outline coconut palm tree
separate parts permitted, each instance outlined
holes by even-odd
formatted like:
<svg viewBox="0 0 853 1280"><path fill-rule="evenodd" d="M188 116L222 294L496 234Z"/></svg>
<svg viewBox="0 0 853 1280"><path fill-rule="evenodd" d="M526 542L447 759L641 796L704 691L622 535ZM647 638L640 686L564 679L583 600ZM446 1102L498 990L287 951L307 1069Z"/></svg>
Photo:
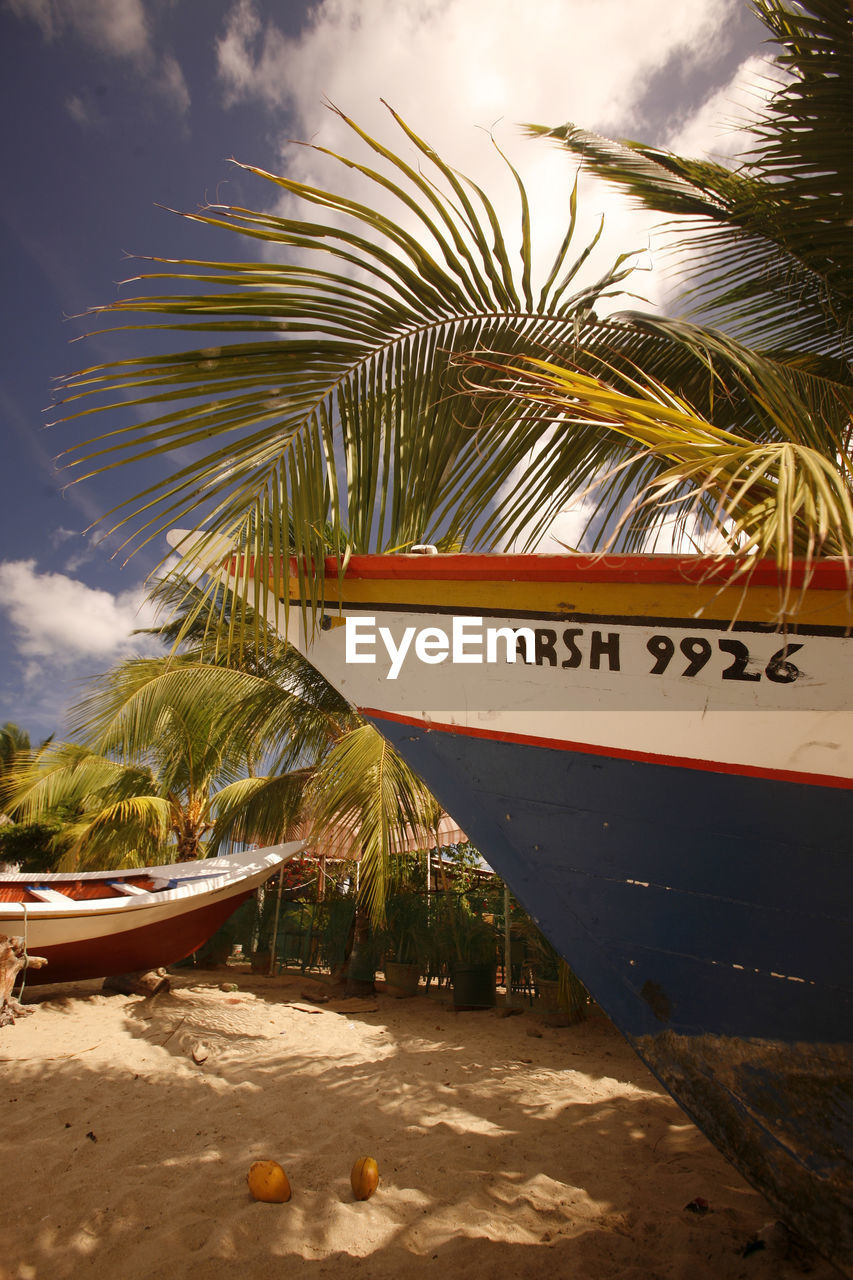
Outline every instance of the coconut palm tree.
<svg viewBox="0 0 853 1280"><path fill-rule="evenodd" d="M261 646L241 645L230 602L218 649L212 633L194 621L185 600L183 609L196 643L169 657L127 660L93 682L90 694L71 712L75 741L50 745L35 761L15 771L18 811L34 822L60 808L78 815L65 826L65 868L136 865L155 860L183 860L214 853L229 839L274 843L299 831L318 840L329 827L350 832L361 853L359 916L381 922L392 856L412 830L431 831L437 820L437 802L393 750L293 648L268 635ZM194 589L171 581L159 590L160 598L174 602ZM173 617L166 632L181 630L181 617Z"/></svg>
<svg viewBox="0 0 853 1280"><path fill-rule="evenodd" d="M550 272L534 284L531 210L519 179L520 251L515 265L493 206L482 189L457 174L395 114L418 167L347 120L370 160L323 152L361 175L368 195L363 202L252 169L302 207L296 218L216 205L191 216L202 226L227 227L263 250L263 262L154 261L148 282L172 281L175 291L120 300L96 314L134 326L198 331L203 341L193 350L95 366L65 380L65 417L130 407L156 416L117 427L71 451L70 463L83 475L190 447L191 460L109 514L132 535L149 539L186 516L269 560L276 577L282 550L295 550L305 596L314 602L319 583L305 568L329 547L381 551L445 537L492 548L522 534L530 543L596 476L598 534L620 548L636 549L676 514L696 536L713 526L730 550L743 554L848 553L853 545L849 437L853 390L846 358L851 294L846 140L853 38L849 8L842 0L758 1L756 8L781 46L782 85L754 130L759 140L747 165L736 170L595 140L568 127L555 132L593 168L619 180L648 204L702 219L700 299L704 317L729 329L622 314L602 320L595 306L623 287L629 268L624 255L585 288L576 283L594 244L574 254L576 195L568 199L566 236ZM530 357L560 367L560 407L519 398ZM396 202L400 216L379 212L370 191ZM466 361L486 355L475 376Z"/></svg>
<svg viewBox="0 0 853 1280"><path fill-rule="evenodd" d="M14 722L7 721L0 728L0 813L4 813L10 805L10 777L15 767L24 758L28 758L32 750L29 734Z"/></svg>
<svg viewBox="0 0 853 1280"><path fill-rule="evenodd" d="M521 269L514 266L493 205L395 116L426 175L348 121L354 135L390 173L334 156L360 173L368 190L364 203L256 170L251 171L306 206L300 218L290 218L218 206L191 216L203 226L226 227L264 250L265 262L166 262L147 279L169 279L180 292L126 299L96 313L125 323L134 312L140 325L159 312L155 327L195 328L203 337L196 350L98 366L66 380L62 413L69 419L136 403L160 410L141 425L120 426L74 451L68 462L80 475L187 448L190 458L163 482L109 514L146 539L187 518L271 558L275 573L282 550L292 550L302 566L333 548L387 550L421 541L470 537L490 545L530 520L530 499L509 501L496 515L490 506L516 465L529 472L528 452L542 431L527 432L514 405L503 421L484 428L452 362L453 353L478 348L538 350L594 331L593 305L619 287L629 270L622 258L592 284L577 288L576 277L593 247L587 244L572 260L576 202L573 196L565 240L546 278L534 288L529 207L520 181ZM601 443L581 440L569 469L585 475L598 459ZM564 485L541 505L537 525L545 525L564 498ZM371 188L399 204L398 217L378 213ZM319 207L326 220L310 221L310 206ZM406 215L416 218L416 232L405 230Z"/></svg>
<svg viewBox="0 0 853 1280"><path fill-rule="evenodd" d="M21 770L27 768L51 743L52 737L42 742L37 750L33 750L28 732L13 722L6 722L0 729L0 864L30 872L48 871L53 869L64 848L66 825L73 815L63 807L53 811L42 811L38 821L25 821L17 810L15 797L17 776Z"/></svg>
<svg viewBox="0 0 853 1280"><path fill-rule="evenodd" d="M594 173L621 187L639 206L669 216L680 235L674 247L677 264L686 277L685 301L691 303L695 318L788 365L839 381L848 391L852 384L850 363L853 334L853 174L848 135L853 118L853 15L844 0L754 0L753 7L779 47L775 67L768 68L768 85L774 86L762 111L743 126L744 149L735 168L709 160L688 159L638 142L608 140L569 123L558 128L532 127L531 134L554 138Z"/></svg>
<svg viewBox="0 0 853 1280"><path fill-rule="evenodd" d="M92 729L74 741L51 744L34 763L17 771L17 811L29 822L60 809L76 814L64 831L68 847L61 862L64 869L142 865L154 861L185 860L207 855L247 821L260 829L275 805L274 839L282 839L295 820L303 785L297 771L285 777L255 778L256 788L251 796L238 795L246 766L243 745L223 735L216 708L205 700L203 688L197 698L178 696L187 687L186 674L165 659L131 660L99 679L97 688L77 713L88 716ZM153 691L146 706L141 705L140 689Z"/></svg>
<svg viewBox="0 0 853 1280"><path fill-rule="evenodd" d="M279 639L271 627L261 624L228 592L217 602L216 625L198 611L204 596L198 584L178 575L159 580L151 596L169 618L156 633L183 649L182 665L170 674L167 697L190 707L198 697L217 713L221 733L251 762L262 752L273 784L268 789L249 767L248 776L219 798L223 824L239 813L242 833L264 830L270 840L276 823L276 778L298 774L304 783L300 819L305 835L320 843L328 831L348 833L361 858L359 906L378 926L382 919L393 858L419 832L427 845L443 813L435 798L384 740L295 648ZM97 686L91 708L81 707L80 728L85 732L103 729L116 715L124 713L128 689L112 700ZM163 691L147 683L143 667L142 682L131 694L154 716Z"/></svg>
<svg viewBox="0 0 853 1280"><path fill-rule="evenodd" d="M684 279L682 299L691 311L691 321L626 317L637 335L614 362L632 395L630 361L636 390L660 407L634 441L670 464L632 510L638 511L687 479L697 505L713 500L730 544L743 551L775 549L780 560L816 549L843 556L849 552L853 394L853 173L847 140L853 121L853 15L842 0L808 0L791 5L775 0L755 0L753 7L779 46L773 93L744 136L744 152L737 167L684 157L633 141L604 139L572 124L530 132L553 138L575 155L589 171L622 188L640 207L667 215L676 237L671 252ZM504 387L544 409L544 418L584 405L592 418L619 432L621 410L602 384L586 383L577 367L539 359L500 361ZM714 371L718 399L713 407L695 395L696 359ZM488 392L494 393L495 361L489 360Z"/></svg>

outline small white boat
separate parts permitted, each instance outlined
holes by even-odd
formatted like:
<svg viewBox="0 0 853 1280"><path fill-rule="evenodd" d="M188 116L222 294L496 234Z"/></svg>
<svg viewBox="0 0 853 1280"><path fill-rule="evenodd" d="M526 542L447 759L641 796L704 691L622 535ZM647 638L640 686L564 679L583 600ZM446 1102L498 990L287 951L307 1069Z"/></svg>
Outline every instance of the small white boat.
<svg viewBox="0 0 853 1280"><path fill-rule="evenodd" d="M23 937L29 953L47 958L47 967L28 970L27 985L33 985L96 978L171 964L193 953L236 909L254 889L273 875L284 861L302 851L304 842L298 841L226 856L145 868L75 873L0 875L0 934Z"/></svg>

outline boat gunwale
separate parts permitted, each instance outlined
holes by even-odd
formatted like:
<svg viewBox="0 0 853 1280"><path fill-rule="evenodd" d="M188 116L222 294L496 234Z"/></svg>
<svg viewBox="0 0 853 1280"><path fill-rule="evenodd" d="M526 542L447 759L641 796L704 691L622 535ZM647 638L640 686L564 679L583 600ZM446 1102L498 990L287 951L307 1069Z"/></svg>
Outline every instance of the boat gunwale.
<svg viewBox="0 0 853 1280"><path fill-rule="evenodd" d="M735 556L574 554L560 555L525 553L484 554L480 553L398 553L390 554L354 554L342 565L339 557L331 556L324 558L325 578L461 581L578 581L616 583L736 586L744 588L766 586L850 592L853 588L853 567L838 558L810 561L798 559L786 570L770 558L750 563ZM232 575L243 572L247 562L249 576L255 573L256 556L233 552L222 563ZM297 578L299 566L295 557L289 557L289 575Z"/></svg>
<svg viewBox="0 0 853 1280"><path fill-rule="evenodd" d="M112 913L146 909L205 895L213 898L232 885L274 873L281 864L304 848L304 842L298 841L284 843L261 850L247 850L220 860L231 864L215 874L198 869L194 875L190 872L220 859L201 859L196 862L165 864L114 874L109 871L31 874L23 873L0 873L0 884L27 885L33 884L55 887L60 892L62 883L76 882L81 879L110 881L159 872L168 873L171 881L175 873L187 868L191 870L174 886L142 891L138 895L75 899L68 896L68 904L42 901L28 902L0 901L0 922L7 924L11 920L69 918L90 915L104 916ZM292 846L292 852L283 857L271 855L271 850L281 850ZM256 870L247 873L246 868L256 864ZM258 860L258 853L267 854L262 860Z"/></svg>

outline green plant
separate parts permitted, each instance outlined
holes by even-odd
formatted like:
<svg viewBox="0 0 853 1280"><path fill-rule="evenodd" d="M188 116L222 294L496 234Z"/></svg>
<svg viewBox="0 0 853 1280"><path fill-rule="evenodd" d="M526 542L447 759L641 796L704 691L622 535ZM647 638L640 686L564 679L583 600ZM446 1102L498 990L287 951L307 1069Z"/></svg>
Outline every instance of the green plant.
<svg viewBox="0 0 853 1280"><path fill-rule="evenodd" d="M322 930L321 935L322 954L327 965L333 971L340 969L346 959L353 928L356 907L354 896L337 896L323 903L320 916Z"/></svg>
<svg viewBox="0 0 853 1280"><path fill-rule="evenodd" d="M497 951L497 933L494 926L474 911L466 895L461 893L444 893L441 897L436 909L435 936L446 963L452 969L455 964L486 964L495 962Z"/></svg>
<svg viewBox="0 0 853 1280"><path fill-rule="evenodd" d="M588 991L569 967L565 960L560 958L559 975L558 1001L561 1009L571 1021L579 1021L588 1013L593 1003Z"/></svg>
<svg viewBox="0 0 853 1280"><path fill-rule="evenodd" d="M54 871L62 852L62 837L65 824L59 819L49 819L30 823L8 822L0 827L0 862L18 865L23 873L41 873Z"/></svg>
<svg viewBox="0 0 853 1280"><path fill-rule="evenodd" d="M430 924L428 903L425 895L412 892L402 892L391 895L386 903L386 925L380 934L386 958L400 964L419 964L425 962L429 947Z"/></svg>
<svg viewBox="0 0 853 1280"><path fill-rule="evenodd" d="M557 1004L561 1013L572 1022L580 1021L588 1013L591 1003L589 993L557 950L545 936L534 921L523 912L519 912L519 918L513 925L513 934L522 944L537 987L542 983L556 983Z"/></svg>

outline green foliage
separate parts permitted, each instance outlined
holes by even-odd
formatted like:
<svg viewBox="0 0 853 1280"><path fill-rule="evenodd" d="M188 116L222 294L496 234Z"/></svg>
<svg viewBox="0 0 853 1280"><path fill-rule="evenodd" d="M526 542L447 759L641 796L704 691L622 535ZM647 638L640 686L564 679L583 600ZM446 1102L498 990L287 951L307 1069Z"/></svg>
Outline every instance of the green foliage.
<svg viewBox="0 0 853 1280"><path fill-rule="evenodd" d="M640 527L661 511L669 511L681 533L703 527L716 535L719 543L752 558L774 554L782 571L789 567L794 556L847 555L853 546L853 458L831 424L815 421L810 405L794 401L792 389L768 367L752 387L755 413L765 418L762 438L756 440L744 431L717 428L662 385L638 374L631 396L575 367L531 357L508 363L476 356L470 363L478 369L486 368L499 380L479 393L487 398L501 394L502 384L540 411L542 418L559 426L568 410L627 438L660 466L656 477L633 499L626 498L613 537L624 527ZM597 487L615 477L610 474L597 478ZM800 427L795 428L796 413L802 413Z"/></svg>
<svg viewBox="0 0 853 1280"><path fill-rule="evenodd" d="M447 875L450 884L455 892L462 894L467 893L477 886L482 886L482 874L483 862L477 849L469 842L461 842L456 844L442 846L435 851L440 859L440 871Z"/></svg>
<svg viewBox="0 0 853 1280"><path fill-rule="evenodd" d="M777 46L776 67L767 69L776 86L764 109L749 123L740 164L734 169L705 160L688 159L636 142L607 140L572 126L533 131L554 137L582 159L590 170L621 186L640 206L676 217L681 237L676 252L690 284L690 299L706 323L722 326L748 344L788 353L810 353L815 372L822 366L850 387L848 364L853 322L853 173L849 141L853 118L853 18L846 0L755 0L753 6Z"/></svg>
<svg viewBox="0 0 853 1280"><path fill-rule="evenodd" d="M624 412L624 431L653 467L620 531L628 541L662 511L705 528L709 519L727 546L742 555L772 555L785 567L794 555L841 555L849 560L853 543L851 515L853 376L849 359L853 332L853 177L849 140L853 119L853 16L846 0L756 0L753 6L778 45L776 91L750 125L739 166L687 159L634 141L605 139L572 125L532 131L559 140L592 172L624 189L640 206L669 215L678 237L674 252L688 285L685 298L697 323L617 316L613 339L598 348L599 366L561 351L545 379L515 359L498 361L525 403L547 403L547 419L587 409L579 369L600 379L591 417L611 430ZM634 383L656 417L655 434L635 430L635 416L619 396ZM660 410L668 404L685 414L680 439ZM605 495L637 469L605 476ZM598 412L605 394L612 399L605 416ZM493 361L488 390L495 390Z"/></svg>
<svg viewBox="0 0 853 1280"><path fill-rule="evenodd" d="M55 871L62 852L62 838L66 825L59 819L54 820L28 823L16 822L0 825L0 862L19 865L22 873Z"/></svg>
<svg viewBox="0 0 853 1280"><path fill-rule="evenodd" d="M12 807L13 787L13 777L16 767L29 758L32 750L28 733L13 722L5 722L0 729L0 813L4 813Z"/></svg>
<svg viewBox="0 0 853 1280"><path fill-rule="evenodd" d="M433 796L393 749L373 727L362 722L338 739L315 769L306 798L311 830L321 842L323 829L336 828L347 833L361 849L360 880L360 900L377 930L384 923L384 905L391 880L393 854L403 851L411 832L422 832L425 840L437 824L442 812Z"/></svg>
<svg viewBox="0 0 853 1280"><path fill-rule="evenodd" d="M351 941L355 912L355 898L342 896L323 903L322 920L323 925L322 940L323 953L331 969L338 969L344 964Z"/></svg>
<svg viewBox="0 0 853 1280"><path fill-rule="evenodd" d="M487 921L473 906L467 893L453 891L435 895L432 930L433 934L434 959L451 965L458 963L471 964L490 963L496 960L498 944L498 934L493 922Z"/></svg>
<svg viewBox="0 0 853 1280"><path fill-rule="evenodd" d="M285 837L297 814L306 779L299 769L274 776L245 776L252 745L257 753L262 729L277 717L270 709L270 680L245 676L256 695L242 719L237 712L238 700L249 696L240 673L176 657L125 662L94 683L91 695L76 709L78 742L50 744L34 763L16 773L16 801L22 818L33 822L63 806L77 815L66 831L71 839L62 864L67 867L131 866L203 856L231 838L258 839L271 843ZM281 702L281 689L275 685L275 698Z"/></svg>
<svg viewBox="0 0 853 1280"><path fill-rule="evenodd" d="M82 476L182 450L182 460L169 479L118 505L110 516L146 540L191 515L271 566L273 594L281 596L281 553L294 551L306 597L314 603L321 586L306 570L331 548L366 551L474 537L490 546L530 516L529 501L503 497L497 515L491 510L516 464L526 468L535 437L519 426L517 404L487 429L461 387L452 356L477 349L540 350L595 329L594 304L620 288L629 271L622 256L591 285L578 287L577 276L596 243L574 250L577 199L571 194L565 239L545 279L533 285L531 216L526 193L518 177L520 256L514 257L486 192L460 176L392 112L406 148L417 152L417 168L346 119L354 137L372 153L377 169L342 155L323 154L361 175L367 193L364 203L255 169L249 170L304 205L299 217L289 219L219 205L191 218L202 226L225 227L265 248L265 262L165 262L144 281L195 282L199 291L123 298L97 314L131 327L197 331L204 339L195 350L97 365L65 380L64 420L137 407L143 416L70 450L67 462ZM387 197L397 204L396 216L377 211ZM557 494L546 499L547 517L560 505ZM244 602L257 603L247 582Z"/></svg>
<svg viewBox="0 0 853 1280"><path fill-rule="evenodd" d="M425 893L408 891L391 894L385 904L385 927L381 932L380 939L386 959L402 964L424 963L428 957L430 944L430 905Z"/></svg>
<svg viewBox="0 0 853 1280"><path fill-rule="evenodd" d="M434 799L391 748L294 649L274 638L257 646L231 643L240 629L239 610L230 605L220 644L212 633L194 631L189 587L189 629L183 629L185 651L164 658L127 660L93 682L90 693L71 713L78 741L52 744L16 774L16 802L26 820L40 820L60 806L74 818L66 827L65 868L123 866L203 856L234 840L270 844L291 836L298 826L322 842L324 830L348 831L361 850L361 900L379 925L393 853L402 848L411 830L431 831L441 813Z"/></svg>
<svg viewBox="0 0 853 1280"><path fill-rule="evenodd" d="M252 169L301 206L293 218L216 205L192 217L201 227L226 227L266 254L264 262L154 261L144 293L99 310L106 323L199 334L192 349L93 366L64 381L64 420L108 414L101 435L69 451L78 477L175 454L168 479L118 503L109 518L138 542L188 517L207 526L208 553L240 548L269 569L243 573L239 608L213 580L178 633L196 649L158 669L126 666L80 712L87 755L51 755L25 799L33 818L63 794L87 814L74 848L94 847L121 823L129 834L119 852L126 858L165 838L216 842L254 829L268 838L305 786L316 829L341 820L362 843L362 903L378 925L404 825L430 831L436 807L396 755L288 651L272 641L265 611L283 592L286 557L294 553L303 600L315 608L324 588L316 567L327 552L396 550L425 540L496 547L518 534L531 545L556 514L598 482L593 511L601 545L637 551L674 518L684 533L701 538L712 527L747 564L768 553L786 567L794 555L853 555L850 332L853 309L853 220L849 138L853 121L853 17L843 0L755 1L777 45L784 78L754 130L759 140L737 170L592 136L570 125L548 132L591 168L664 215L691 219L683 235L693 317L680 321L625 313L601 321L595 304L623 289L629 271L623 256L585 289L577 279L596 243L575 250L576 193L567 200L566 235L552 268L534 283L531 212L523 185L517 180L520 253L515 260L487 194L452 169L395 114L394 121L416 165L345 120L369 161L322 153L361 176L363 202ZM397 214L381 213L379 196L393 200ZM259 778L254 765L263 753L271 766Z"/></svg>

